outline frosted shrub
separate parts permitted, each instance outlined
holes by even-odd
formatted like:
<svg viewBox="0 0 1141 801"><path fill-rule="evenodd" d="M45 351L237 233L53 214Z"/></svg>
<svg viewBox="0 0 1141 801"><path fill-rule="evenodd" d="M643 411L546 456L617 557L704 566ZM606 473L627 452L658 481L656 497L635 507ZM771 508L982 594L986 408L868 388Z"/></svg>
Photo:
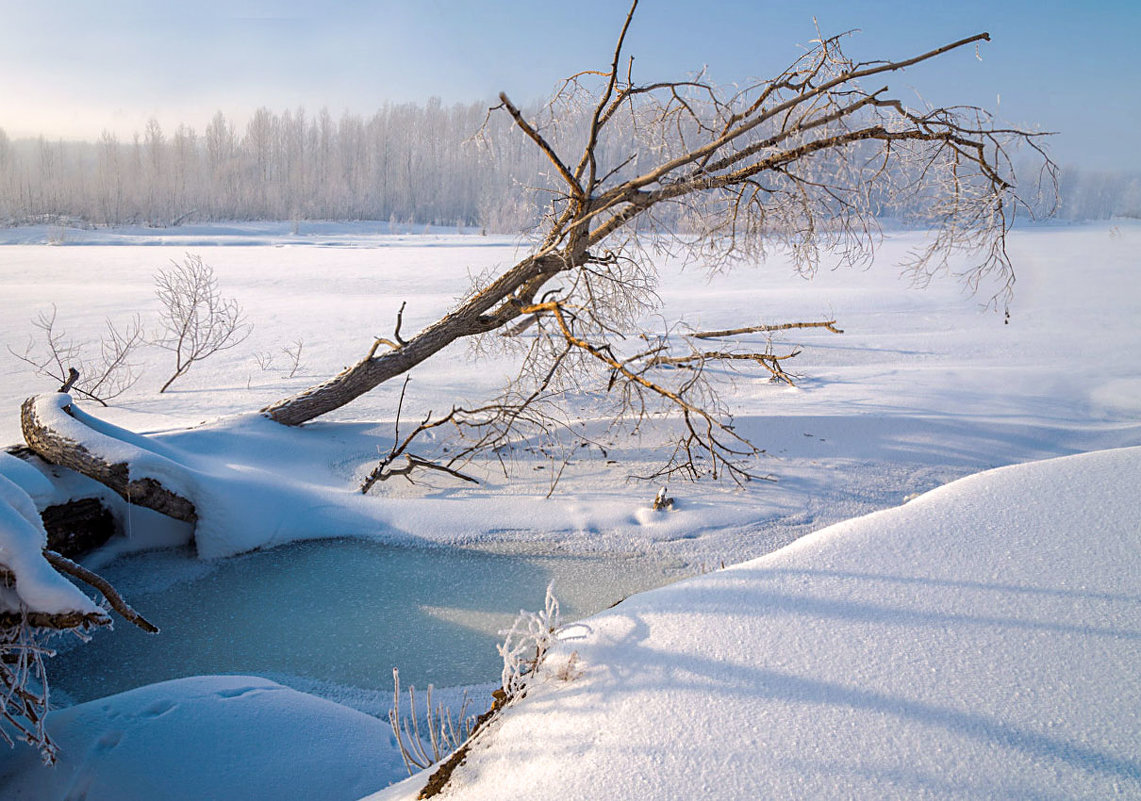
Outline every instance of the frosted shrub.
<svg viewBox="0 0 1141 801"><path fill-rule="evenodd" d="M45 765L54 764L59 750L45 729L45 719L49 706L49 693L44 658L55 654L43 644L54 631L30 625L25 617L16 622L7 622L0 626L0 740L13 747L18 739L38 749Z"/></svg>
<svg viewBox="0 0 1141 801"><path fill-rule="evenodd" d="M511 629L499 633L505 637L503 644L496 646L503 659L501 678L502 689L507 701L521 695L529 679L539 667L551 645L560 626L559 604L553 593L553 583L547 587L544 609L537 613L521 610Z"/></svg>
<svg viewBox="0 0 1141 801"><path fill-rule="evenodd" d="M510 629L499 633L506 638L497 648L503 659L502 688L492 693L496 700L489 711L480 716L468 715L469 699L465 691L458 714L454 716L443 704L434 704L432 684L428 686L423 715L418 711L415 687L409 686L408 693L410 711L406 717L400 707L401 688L398 669L393 668L394 700L388 716L401 756L410 775L441 761L450 754L461 755L466 749L466 744L483 723L512 698L521 697L528 681L542 662L560 626L559 604L553 593L553 584L547 587L544 608L539 613L521 611ZM451 770L443 770L445 777ZM568 666L573 671L573 660Z"/></svg>
<svg viewBox="0 0 1141 801"><path fill-rule="evenodd" d="M158 392L164 392L193 365L217 353L237 346L249 336L253 326L246 323L242 309L236 300L221 296L213 269L198 256L188 253L181 263L172 260L170 269L159 270L155 277L156 295L160 302L160 331L153 343L175 355L175 371Z"/></svg>
<svg viewBox="0 0 1141 801"><path fill-rule="evenodd" d="M106 320L106 330L97 341L98 357L88 357L95 342L72 339L57 323L57 310L53 303L50 314L41 310L31 323L40 335L30 337L27 345L22 353L8 347L11 354L34 369L37 375L55 380L67 388L104 406L133 387L140 375L133 360L137 346L145 345L141 318L137 314L120 329L110 319ZM79 377L70 375L73 368Z"/></svg>

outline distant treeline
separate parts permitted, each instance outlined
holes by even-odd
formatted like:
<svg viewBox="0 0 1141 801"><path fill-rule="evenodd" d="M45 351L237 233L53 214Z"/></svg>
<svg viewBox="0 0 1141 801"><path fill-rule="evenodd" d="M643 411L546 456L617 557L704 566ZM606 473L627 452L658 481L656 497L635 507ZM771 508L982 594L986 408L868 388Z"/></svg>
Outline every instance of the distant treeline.
<svg viewBox="0 0 1141 801"><path fill-rule="evenodd" d="M0 128L0 225L68 219L98 225L136 224L169 225L184 221L255 220L385 220L517 230L538 214L522 183L534 184L544 169L534 145L512 132L510 117L492 114L481 145L471 140L484 124L488 107L480 104L445 107L435 100L428 103L385 106L367 119L349 113L335 119L325 110L311 116L302 109L277 114L261 107L240 132L220 111L202 133L182 124L169 134L153 119L142 133L125 142L107 132L96 142L54 141L43 138L10 140Z"/></svg>
<svg viewBox="0 0 1141 801"><path fill-rule="evenodd" d="M220 111L201 134L184 124L167 133L155 120L128 142L106 132L97 142L52 141L44 138L11 140L0 127L0 226L53 221L97 225L142 224L164 226L186 221L257 220L384 220L407 224L463 225L498 232L517 232L536 220L549 196L529 190L544 186L549 167L531 141L514 130L507 114L488 114L484 104L444 106L436 99L424 104L387 105L368 118L347 113L335 119L325 109L311 116L303 108L278 114L259 108L241 132ZM1118 215L1141 216L1141 175L1068 169L1062 171L1062 220L1103 219ZM893 198L897 210L904 198Z"/></svg>

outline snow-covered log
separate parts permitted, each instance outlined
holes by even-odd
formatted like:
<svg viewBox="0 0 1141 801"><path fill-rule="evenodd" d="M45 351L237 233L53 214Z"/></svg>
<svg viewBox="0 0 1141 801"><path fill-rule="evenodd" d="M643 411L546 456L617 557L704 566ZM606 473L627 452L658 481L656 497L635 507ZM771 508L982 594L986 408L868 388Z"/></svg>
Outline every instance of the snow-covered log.
<svg viewBox="0 0 1141 801"><path fill-rule="evenodd" d="M110 500L102 489L92 489L89 493L61 490L50 477L51 472L39 457L24 445L5 447L0 454L0 474L5 475L27 492L35 504L47 534L47 548L66 557L78 557L106 543L117 531L117 522L114 514L107 504Z"/></svg>
<svg viewBox="0 0 1141 801"><path fill-rule="evenodd" d="M182 521L195 523L198 516L194 505L184 493L168 488L179 483L184 470L161 452L160 448L131 432L115 427L84 414L73 405L71 396L65 393L53 393L29 397L21 406L21 428L29 448L47 462L69 468L107 486L129 503L149 508Z"/></svg>
<svg viewBox="0 0 1141 801"><path fill-rule="evenodd" d="M30 497L12 481L0 474L0 618L18 617L26 613L30 625L53 628L73 628L84 623L103 624L111 622L106 612L55 570L44 555L47 539L39 514Z"/></svg>
<svg viewBox="0 0 1141 801"><path fill-rule="evenodd" d="M27 493L7 477L0 475L0 739L12 743L18 738L39 749L44 762L54 762L56 749L43 724L48 707L48 692L43 657L51 654L42 643L52 632L64 629L80 630L111 624L106 612L53 568L44 554L47 537L35 505Z"/></svg>
<svg viewBox="0 0 1141 801"><path fill-rule="evenodd" d="M131 608L108 582L90 571L47 548L47 533L31 495L8 477L0 473L0 740L12 744L19 738L38 749L45 763L53 762L58 751L43 723L50 703L45 657L54 655L46 643L52 635L63 630L81 632L112 624L108 611L64 577L71 576L98 590L112 607L131 623L153 634L159 630Z"/></svg>

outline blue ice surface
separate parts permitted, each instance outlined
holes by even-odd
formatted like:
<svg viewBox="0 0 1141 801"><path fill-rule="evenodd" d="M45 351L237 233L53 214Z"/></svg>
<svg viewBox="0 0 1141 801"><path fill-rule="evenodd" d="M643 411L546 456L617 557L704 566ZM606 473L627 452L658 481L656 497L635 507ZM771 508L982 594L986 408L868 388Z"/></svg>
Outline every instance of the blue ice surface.
<svg viewBox="0 0 1141 801"><path fill-rule="evenodd" d="M97 631L90 642L61 652L48 665L55 697L76 703L166 680L193 675L256 674L339 700L360 690L391 693L393 667L399 667L402 685L456 687L498 682L502 661L495 647L520 610L541 610L548 584L553 582L564 622L588 616L640 591L670 583L693 571L683 564L659 562L644 556L541 556L448 548L408 548L352 538L301 542L216 562L199 562L187 548L125 555L100 570L140 612L162 629L159 635L148 635L120 620L112 631Z"/></svg>

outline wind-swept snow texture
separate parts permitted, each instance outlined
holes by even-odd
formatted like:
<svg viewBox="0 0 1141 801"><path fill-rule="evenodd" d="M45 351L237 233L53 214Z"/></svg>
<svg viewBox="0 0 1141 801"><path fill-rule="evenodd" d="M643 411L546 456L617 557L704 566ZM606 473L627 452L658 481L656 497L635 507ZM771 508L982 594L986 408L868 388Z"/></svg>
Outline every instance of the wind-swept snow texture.
<svg viewBox="0 0 1141 801"><path fill-rule="evenodd" d="M567 630L524 700L510 707L479 740L452 779L446 798L473 801L500 799L727 799L1141 799L1141 644L1141 447L998 469L952 483L900 507L835 525L757 560L634 597ZM423 781L414 779L371 797L375 801L412 798Z"/></svg>

